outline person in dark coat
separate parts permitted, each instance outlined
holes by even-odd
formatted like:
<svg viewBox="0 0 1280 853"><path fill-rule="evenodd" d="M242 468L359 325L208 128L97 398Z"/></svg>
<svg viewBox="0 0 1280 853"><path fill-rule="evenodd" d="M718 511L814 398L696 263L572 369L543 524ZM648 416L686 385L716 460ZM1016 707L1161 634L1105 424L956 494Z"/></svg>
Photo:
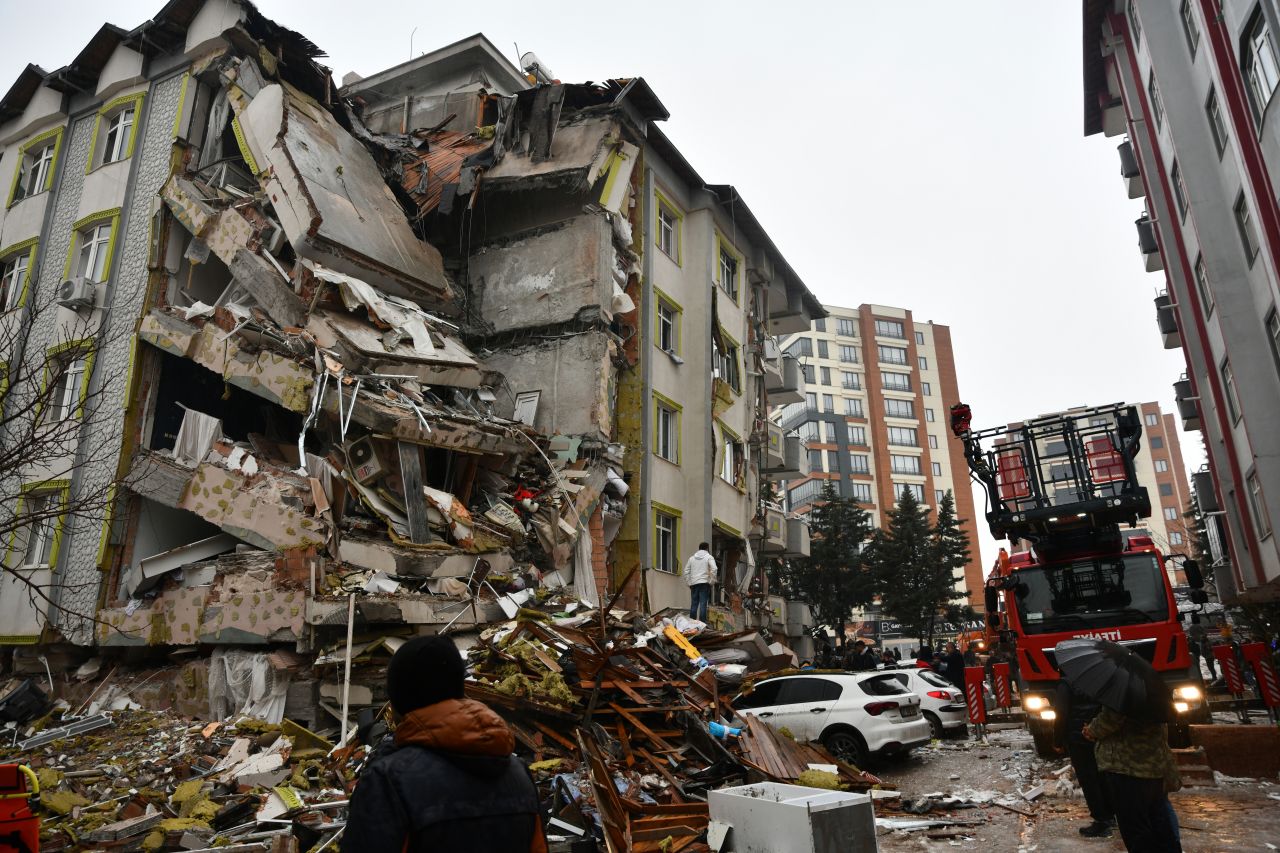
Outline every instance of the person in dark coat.
<svg viewBox="0 0 1280 853"><path fill-rule="evenodd" d="M388 695L397 724L392 747L377 750L363 770L350 801L348 820L341 843L341 853L423 853L440 850L466 850L475 853L547 853L537 789L522 762L512 754L515 739L504 721L486 705L464 697L465 666L456 647L448 637L434 636L411 639L394 654L387 670Z"/></svg>
<svg viewBox="0 0 1280 853"><path fill-rule="evenodd" d="M845 669L851 671L867 671L876 669L876 659L869 651L864 641L860 640L854 642L852 649L845 662Z"/></svg>
<svg viewBox="0 0 1280 853"><path fill-rule="evenodd" d="M965 688L965 664L963 655L953 641L946 644L946 651L943 657L945 668L942 674L954 685L963 692Z"/></svg>
<svg viewBox="0 0 1280 853"><path fill-rule="evenodd" d="M1112 834L1115 813L1109 802L1107 792L1097 764L1094 744L1084 736L1083 729L1101 711L1101 705L1072 689L1065 679L1059 682L1053 704L1056 715L1054 723L1054 744L1066 748L1093 823L1079 829L1079 833L1086 837L1106 837Z"/></svg>
<svg viewBox="0 0 1280 853"><path fill-rule="evenodd" d="M1181 853L1180 834L1176 813L1166 795L1181 788L1181 779L1167 740L1167 725L1130 718L1104 706L1097 715L1084 729L1084 736L1095 743L1096 760L1126 848L1131 853Z"/></svg>

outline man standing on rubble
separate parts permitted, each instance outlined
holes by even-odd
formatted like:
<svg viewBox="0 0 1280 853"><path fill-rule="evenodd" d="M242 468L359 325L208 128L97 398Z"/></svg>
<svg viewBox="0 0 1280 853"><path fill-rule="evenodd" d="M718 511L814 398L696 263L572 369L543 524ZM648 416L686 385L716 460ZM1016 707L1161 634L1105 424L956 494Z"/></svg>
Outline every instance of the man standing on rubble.
<svg viewBox="0 0 1280 853"><path fill-rule="evenodd" d="M703 622L707 621L712 586L718 579L718 568L715 560L709 552L709 543L703 541L686 563L684 570L685 579L690 589L691 602L690 609L690 617Z"/></svg>
<svg viewBox="0 0 1280 853"><path fill-rule="evenodd" d="M512 754L515 739L506 724L486 705L464 697L465 666L455 644L445 636L412 638L395 653L387 669L387 691L396 723L393 748L374 757L361 773L350 803L349 816L341 844L342 853L422 853L439 850L464 850L479 853L546 853L548 848L541 821L538 793L523 763Z"/></svg>

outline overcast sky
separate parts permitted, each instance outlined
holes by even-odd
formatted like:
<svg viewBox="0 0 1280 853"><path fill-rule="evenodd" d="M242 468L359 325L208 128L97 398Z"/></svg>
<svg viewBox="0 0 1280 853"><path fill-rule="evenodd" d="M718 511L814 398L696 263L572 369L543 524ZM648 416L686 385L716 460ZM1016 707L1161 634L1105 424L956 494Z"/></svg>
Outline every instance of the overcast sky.
<svg viewBox="0 0 1280 853"><path fill-rule="evenodd" d="M1133 223L1143 206L1126 198L1114 139L1082 136L1080 5L1072 2L850 2L823 4L652 0L635 8L593 2L448 4L406 0L259 0L262 13L305 34L325 51L338 80L349 70L368 75L481 30L504 52L533 51L565 82L643 75L673 115L664 129L708 183L734 183L808 287L826 303L849 305L871 302L900 306L952 328L961 394L973 407L975 428L989 426L1075 405L1156 400L1173 412L1172 383L1185 369L1180 350L1162 350L1152 303L1164 274L1145 274ZM52 70L71 61L111 11L111 22L128 29L155 15L164 0L115 0L110 4L48 0L35 4L0 0L0 90L30 61ZM1194 470L1204 461L1198 433L1183 433L1185 461ZM984 567L994 559L994 545L982 523Z"/></svg>

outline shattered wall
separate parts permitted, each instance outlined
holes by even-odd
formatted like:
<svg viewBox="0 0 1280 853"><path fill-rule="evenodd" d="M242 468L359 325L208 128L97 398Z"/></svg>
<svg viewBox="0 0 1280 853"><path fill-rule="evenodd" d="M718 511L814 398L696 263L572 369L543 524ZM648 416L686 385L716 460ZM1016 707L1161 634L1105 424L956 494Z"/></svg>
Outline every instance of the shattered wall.
<svg viewBox="0 0 1280 853"><path fill-rule="evenodd" d="M546 434L580 435L604 441L612 440L614 432L613 365L617 347L606 332L587 332L499 350L485 358L486 367L504 376L504 392L498 395L494 410L503 417L513 417L517 394L532 391L542 392L533 427Z"/></svg>

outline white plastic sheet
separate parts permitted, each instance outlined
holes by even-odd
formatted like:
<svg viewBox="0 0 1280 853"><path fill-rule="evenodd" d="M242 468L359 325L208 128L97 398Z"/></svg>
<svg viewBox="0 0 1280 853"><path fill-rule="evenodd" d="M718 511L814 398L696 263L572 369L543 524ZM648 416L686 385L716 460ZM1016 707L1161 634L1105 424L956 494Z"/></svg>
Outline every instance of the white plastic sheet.
<svg viewBox="0 0 1280 853"><path fill-rule="evenodd" d="M278 723L283 719L286 694L289 686L289 675L272 668L266 654L216 648L210 658L209 671L209 689L211 718L219 721L234 715L244 715L264 720L270 723Z"/></svg>
<svg viewBox="0 0 1280 853"><path fill-rule="evenodd" d="M173 453L176 461L188 467L195 467L204 459L214 440L222 434L220 419L188 408L185 412L182 423L179 428Z"/></svg>

